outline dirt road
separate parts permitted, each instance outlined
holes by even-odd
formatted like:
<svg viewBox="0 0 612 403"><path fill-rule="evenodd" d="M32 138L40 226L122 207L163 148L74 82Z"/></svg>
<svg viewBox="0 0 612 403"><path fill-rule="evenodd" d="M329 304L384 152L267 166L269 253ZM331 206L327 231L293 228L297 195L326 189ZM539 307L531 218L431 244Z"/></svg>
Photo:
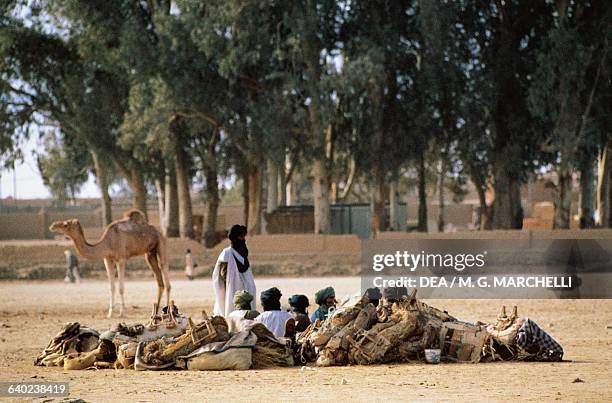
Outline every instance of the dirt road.
<svg viewBox="0 0 612 403"><path fill-rule="evenodd" d="M104 317L108 301L108 284L103 281L89 281L77 286L54 282L20 282L0 282L2 305L0 309L0 381L68 381L72 397L91 401L212 401L247 400L251 401L338 400L376 401L389 400L472 400L597 401L612 400L612 322L612 300L530 300L508 301L486 300L428 301L434 306L445 309L457 317L469 321L493 321L502 303L519 305L519 314L532 318L559 341L566 351L564 358L572 362L555 363L425 364L400 364L360 367L316 368L312 370L300 368L217 372L138 372L127 370L78 371L68 372L58 368L33 367L34 359L65 321L78 321L102 331L119 319L111 320ZM332 284L340 295L358 290L359 278L257 279L259 291L274 285L282 289L284 302L293 293L300 292L312 296L316 290ZM195 317L204 309L211 311L213 295L210 281L196 280L191 282L176 280L173 284L174 299L181 310ZM127 323L146 320L155 293L153 281L131 281L126 284ZM573 382L577 377L584 382Z"/></svg>

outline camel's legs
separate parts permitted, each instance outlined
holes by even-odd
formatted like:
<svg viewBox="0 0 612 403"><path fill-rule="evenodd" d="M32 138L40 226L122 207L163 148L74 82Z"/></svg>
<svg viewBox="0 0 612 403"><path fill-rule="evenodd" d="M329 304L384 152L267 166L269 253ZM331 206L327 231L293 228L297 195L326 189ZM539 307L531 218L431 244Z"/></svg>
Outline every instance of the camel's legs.
<svg viewBox="0 0 612 403"><path fill-rule="evenodd" d="M157 307L159 307L161 299L164 289L164 281L162 273L159 264L156 251L152 251L145 254L146 261L154 276L157 282L158 291L157 294ZM156 315L159 312L155 312Z"/></svg>
<svg viewBox="0 0 612 403"><path fill-rule="evenodd" d="M163 280L165 285L167 304L165 305L170 306L170 295L171 287L169 279L169 275L168 268L163 266L161 268Z"/></svg>
<svg viewBox="0 0 612 403"><path fill-rule="evenodd" d="M167 259L166 242L165 238L162 238L158 247L159 264L162 274L166 292L167 302L167 306L170 306L170 296L171 286L169 276L168 264Z"/></svg>
<svg viewBox="0 0 612 403"><path fill-rule="evenodd" d="M109 258L105 258L104 263L107 273L110 289L110 299L109 304L108 317L111 318L113 313L115 292L115 265L113 260Z"/></svg>
<svg viewBox="0 0 612 403"><path fill-rule="evenodd" d="M121 258L117 263L119 283L119 292L121 301L120 310L120 316L122 319L125 315L125 311L124 288L125 274L126 260Z"/></svg>

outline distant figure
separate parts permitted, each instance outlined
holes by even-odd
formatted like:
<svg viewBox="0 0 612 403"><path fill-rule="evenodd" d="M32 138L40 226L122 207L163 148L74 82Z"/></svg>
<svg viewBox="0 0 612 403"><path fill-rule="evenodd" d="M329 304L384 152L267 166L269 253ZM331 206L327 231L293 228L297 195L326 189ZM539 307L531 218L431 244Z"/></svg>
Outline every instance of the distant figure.
<svg viewBox="0 0 612 403"><path fill-rule="evenodd" d="M64 281L66 283L75 283L80 284L80 272L78 260L76 256L68 249L64 251L66 258L66 263L67 267L66 274Z"/></svg>
<svg viewBox="0 0 612 403"><path fill-rule="evenodd" d="M264 311L254 320L263 324L277 337L283 337L288 336L295 331L295 321L290 313L282 310L281 309L280 299L282 295L279 289L274 287L262 292L260 296L260 301Z"/></svg>
<svg viewBox="0 0 612 403"><path fill-rule="evenodd" d="M226 317L234 310L233 298L237 291L243 290L247 291L250 295L256 295L256 288L252 272L248 258L248 250L245 239L247 232L247 227L240 225L235 225L231 227L228 235L231 245L221 251L214 269L212 278L215 296L215 302L213 311L214 315L218 315ZM256 304L254 300L251 303L251 309L256 310Z"/></svg>
<svg viewBox="0 0 612 403"><path fill-rule="evenodd" d="M251 309L251 303L255 297L243 290L236 292L233 301L235 310L230 313L227 318L228 327L231 334L242 330L242 320L253 320L261 314L258 311Z"/></svg>
<svg viewBox="0 0 612 403"><path fill-rule="evenodd" d="M311 317L311 322L314 323L318 319L325 321L328 317L330 308L335 308L336 304L335 294L335 290L330 286L318 291L315 295L315 301L320 307L315 311Z"/></svg>
<svg viewBox="0 0 612 403"><path fill-rule="evenodd" d="M309 301L307 296L303 295L294 295L289 298L289 304L291 308L290 312L295 320L295 331L299 333L305 330L311 323L310 318L309 320L307 309L309 305Z"/></svg>
<svg viewBox="0 0 612 403"><path fill-rule="evenodd" d="M189 280L193 280L195 277L195 269L197 268L197 264L194 264L194 263L190 248L186 250L185 261L185 272Z"/></svg>

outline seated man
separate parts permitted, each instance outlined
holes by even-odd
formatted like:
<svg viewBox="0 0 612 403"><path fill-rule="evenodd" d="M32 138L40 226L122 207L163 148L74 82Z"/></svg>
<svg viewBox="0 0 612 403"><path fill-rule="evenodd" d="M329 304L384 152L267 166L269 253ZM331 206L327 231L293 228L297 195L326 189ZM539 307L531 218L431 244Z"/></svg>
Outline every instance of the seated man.
<svg viewBox="0 0 612 403"><path fill-rule="evenodd" d="M277 337L285 337L287 332L288 323L289 319L293 328L294 320L290 313L281 310L280 299L282 295L279 289L274 287L262 292L260 296L260 301L264 311L254 320L263 324Z"/></svg>
<svg viewBox="0 0 612 403"><path fill-rule="evenodd" d="M382 296L380 289L375 287L371 287L373 288L368 288L365 293L365 296L369 299L369 303L372 303L375 307L378 306Z"/></svg>
<svg viewBox="0 0 612 403"><path fill-rule="evenodd" d="M295 331L299 333L305 330L311 323L306 310L309 305L309 301L306 295L294 295L289 298L290 312L296 322L295 327Z"/></svg>
<svg viewBox="0 0 612 403"><path fill-rule="evenodd" d="M261 314L257 311L251 309L251 301L253 300L253 296L244 290L242 290L235 293L233 300L235 310L230 313L227 318L228 328L230 333L238 332L242 330L242 320L253 320Z"/></svg>
<svg viewBox="0 0 612 403"><path fill-rule="evenodd" d="M326 320L329 314L330 307L335 309L336 302L335 295L335 290L330 286L318 291L315 295L315 301L320 307L315 311L311 317L311 322L314 323L318 318L322 321Z"/></svg>

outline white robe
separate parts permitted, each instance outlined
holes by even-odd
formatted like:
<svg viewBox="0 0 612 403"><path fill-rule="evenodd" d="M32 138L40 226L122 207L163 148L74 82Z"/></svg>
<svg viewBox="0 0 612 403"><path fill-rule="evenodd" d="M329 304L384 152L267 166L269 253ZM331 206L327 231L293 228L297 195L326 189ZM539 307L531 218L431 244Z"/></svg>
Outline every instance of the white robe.
<svg viewBox="0 0 612 403"><path fill-rule="evenodd" d="M287 320L294 318L289 312L282 310L275 310L273 311L265 311L255 318L255 321L263 324L277 337L284 337L285 333L285 328Z"/></svg>
<svg viewBox="0 0 612 403"><path fill-rule="evenodd" d="M234 333L239 332L243 330L243 322L249 319L245 319L245 316L248 311L246 310L235 310L229 314L226 318L228 325L228 329L230 333Z"/></svg>
<svg viewBox="0 0 612 403"><path fill-rule="evenodd" d="M233 299L236 292L245 290L254 297L251 303L251 309L255 311L256 305L256 288L251 267L244 273L239 272L236 260L243 264L244 260L241 255L230 246L221 251L214 269L212 278L215 294L215 302L213 311L214 315L220 315L226 318L234 309ZM227 262L227 270L226 283L224 284L220 275L220 263Z"/></svg>

